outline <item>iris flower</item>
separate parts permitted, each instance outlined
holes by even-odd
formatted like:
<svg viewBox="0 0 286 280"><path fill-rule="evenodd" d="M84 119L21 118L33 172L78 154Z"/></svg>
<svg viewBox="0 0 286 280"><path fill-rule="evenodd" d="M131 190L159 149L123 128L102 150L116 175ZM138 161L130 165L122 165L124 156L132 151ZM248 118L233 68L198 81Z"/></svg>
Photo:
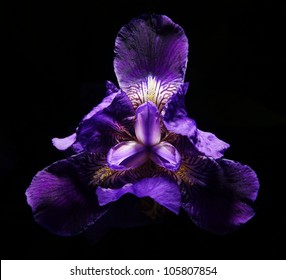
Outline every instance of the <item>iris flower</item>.
<svg viewBox="0 0 286 280"><path fill-rule="evenodd" d="M255 215L253 205L257 196L259 185L255 172L246 165L223 158L225 150L230 146L213 134L198 129L195 121L188 116L184 103L184 99L188 88L188 83L184 83L188 54L188 40L183 29L166 15L141 15L120 29L115 42L114 69L120 88L108 81L106 85L106 96L100 104L84 117L72 135L62 139L56 138L52 140L54 147L63 151L68 149L74 152L72 156L56 162L36 174L26 192L27 202L31 207L35 220L54 234L69 236L81 233L92 225L94 226L106 215L121 201L129 202L123 198L127 196L142 202L147 201L150 206L148 212L144 207L132 208L126 215L131 217L137 210L151 221L156 216L156 212L177 214L181 211L185 211L192 221L202 229L219 234L225 234L244 224ZM114 224L119 222L114 217Z"/></svg>

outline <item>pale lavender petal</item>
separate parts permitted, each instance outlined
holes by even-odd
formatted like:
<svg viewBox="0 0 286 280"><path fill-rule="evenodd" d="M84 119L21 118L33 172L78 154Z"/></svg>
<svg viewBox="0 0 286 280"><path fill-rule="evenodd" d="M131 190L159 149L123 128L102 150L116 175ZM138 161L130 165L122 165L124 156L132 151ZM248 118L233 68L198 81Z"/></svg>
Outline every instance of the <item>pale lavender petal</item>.
<svg viewBox="0 0 286 280"><path fill-rule="evenodd" d="M157 145L153 147L152 146L151 158L155 163L169 170L176 171L179 169L181 162L181 157L179 153L175 147L169 143L164 141L163 141Z"/></svg>
<svg viewBox="0 0 286 280"><path fill-rule="evenodd" d="M135 133L138 140L140 142L145 145L150 146L158 144L160 142L161 136L160 123L158 110L156 106L151 102L146 102L137 108L136 112Z"/></svg>
<svg viewBox="0 0 286 280"><path fill-rule="evenodd" d="M89 153L82 153L57 162L49 166L36 174L26 192L27 200L32 209L35 220L42 226L46 228L51 232L58 235L69 236L80 233L97 220L107 211L107 208L99 206L97 198L95 194L95 187L91 187L89 184L92 179L93 174L102 166L102 162L98 159L96 155Z"/></svg>
<svg viewBox="0 0 286 280"><path fill-rule="evenodd" d="M109 203L117 200L123 195L129 193L133 194L138 197L144 197L148 196L155 200L156 202L170 210L178 215L181 205L181 196L180 191L176 183L169 179L162 177L157 177L155 178L145 178L141 180L134 184L128 184L119 189L106 189L98 187L96 192L98 199L100 205L105 205Z"/></svg>
<svg viewBox="0 0 286 280"><path fill-rule="evenodd" d="M205 172L209 177L206 185L181 186L183 195L182 196L183 201L182 206L194 222L203 229L220 234L225 234L237 228L252 218L255 214L253 207L253 203L256 198L259 187L259 183L255 172L249 167L233 161L223 159L217 162L217 164L208 167L213 170Z"/></svg>
<svg viewBox="0 0 286 280"><path fill-rule="evenodd" d="M145 163L148 158L148 153L147 155L146 147L143 145L134 141L125 141L116 145L112 148L110 150L108 153L107 158L107 162L108 166L112 169L119 170L124 170L132 168L135 168Z"/></svg>
<svg viewBox="0 0 286 280"><path fill-rule="evenodd" d="M63 138L54 138L52 139L52 143L57 149L62 151L67 149L73 145L76 140L76 133L73 133L73 134L67 137Z"/></svg>
<svg viewBox="0 0 286 280"><path fill-rule="evenodd" d="M187 65L188 47L188 40L182 28L165 15L160 15L148 14L134 19L128 24L121 28L116 39L115 46L115 51L114 68L120 87L127 93L135 107L147 101L149 95L159 107L161 103L165 103L172 94L176 92L178 88L183 82Z"/></svg>

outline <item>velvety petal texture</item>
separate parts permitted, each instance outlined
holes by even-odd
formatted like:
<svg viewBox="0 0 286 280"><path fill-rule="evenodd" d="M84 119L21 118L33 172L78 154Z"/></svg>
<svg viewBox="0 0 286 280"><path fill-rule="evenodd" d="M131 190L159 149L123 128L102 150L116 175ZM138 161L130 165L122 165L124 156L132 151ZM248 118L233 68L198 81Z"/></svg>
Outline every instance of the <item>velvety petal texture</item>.
<svg viewBox="0 0 286 280"><path fill-rule="evenodd" d="M182 28L165 15L147 14L134 19L128 24L122 27L118 34L115 44L115 48L114 69L120 86L127 94L135 107L136 107L150 99L159 107L166 102L171 95L176 92L179 87L183 83L187 64L188 50L188 40Z"/></svg>
<svg viewBox="0 0 286 280"><path fill-rule="evenodd" d="M165 106L162 111L162 117L165 125L168 130L175 133L180 135L185 136L189 139L195 149L203 155L211 157L215 159L221 158L224 154L225 150L229 149L229 144L217 138L214 134L207 132L202 131L198 129L194 120L189 117L185 108L185 96L187 89L187 84L184 84L179 90L178 92L171 97Z"/></svg>
<svg viewBox="0 0 286 280"><path fill-rule="evenodd" d="M203 186L198 184L191 186L186 185L182 186L183 200L182 205L184 209L195 223L202 228L211 232L219 234L226 234L245 223L255 215L253 207L253 203L257 195L259 187L259 183L255 172L249 167L233 161L222 159L217 163L212 165L212 170L205 173L209 175L207 179L207 184Z"/></svg>
<svg viewBox="0 0 286 280"><path fill-rule="evenodd" d="M98 199L100 205L105 205L109 203L117 200L123 195L127 193L131 193L138 197L144 197L148 196L155 200L156 202L165 207L174 213L178 214L181 206L181 196L180 191L176 183L168 178L160 177L154 178L146 178L141 180L136 183L132 184L128 184L119 189L105 189L98 187L96 192Z"/></svg>
<svg viewBox="0 0 286 280"><path fill-rule="evenodd" d="M101 167L100 158L91 153L82 153L63 160L58 161L36 174L26 192L27 200L32 209L35 220L41 225L56 235L69 236L80 233L97 220L107 211L107 207L100 207L95 194L95 189L89 186L92 177L95 171Z"/></svg>

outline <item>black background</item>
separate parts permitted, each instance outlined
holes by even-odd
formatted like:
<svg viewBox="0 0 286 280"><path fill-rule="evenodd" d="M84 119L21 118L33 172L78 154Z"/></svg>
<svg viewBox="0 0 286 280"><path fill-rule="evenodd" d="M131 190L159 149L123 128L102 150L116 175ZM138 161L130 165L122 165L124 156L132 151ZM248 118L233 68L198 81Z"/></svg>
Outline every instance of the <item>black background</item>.
<svg viewBox="0 0 286 280"><path fill-rule="evenodd" d="M12 5L1 8L1 138L1 259L285 259L285 239L282 231L285 226L285 184L283 180L285 169L281 161L283 149L286 118L279 91L273 90L273 55L271 22L276 12L269 1L242 0L238 1L146 1L118 1L114 3L106 1L97 1L92 5L83 4L51 5ZM257 215L241 229L227 236L216 236L200 230L184 215L172 218L163 224L131 229L115 229L105 235L98 244L90 244L84 234L69 238L54 236L34 222L30 207L26 204L25 191L36 172L65 156L51 145L51 138L66 136L73 132L81 118L104 97L105 80L110 80L117 84L113 69L113 50L115 37L121 27L134 17L146 12L165 14L183 27L189 39L190 46L188 67L185 80L191 82L186 102L188 111L202 130L210 131L232 145L225 156L251 166L257 173L262 186L256 203Z"/></svg>

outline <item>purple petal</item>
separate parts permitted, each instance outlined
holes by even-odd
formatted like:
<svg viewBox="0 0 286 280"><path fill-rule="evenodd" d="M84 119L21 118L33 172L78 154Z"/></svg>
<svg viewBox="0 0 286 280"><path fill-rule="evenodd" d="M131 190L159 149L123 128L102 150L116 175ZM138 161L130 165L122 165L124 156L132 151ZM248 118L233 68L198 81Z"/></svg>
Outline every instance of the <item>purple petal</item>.
<svg viewBox="0 0 286 280"><path fill-rule="evenodd" d="M148 158L148 153L147 155L146 147L143 145L134 141L124 141L111 148L107 156L107 163L110 168L116 170L124 170L132 168L135 168L145 163Z"/></svg>
<svg viewBox="0 0 286 280"><path fill-rule="evenodd" d="M162 113L163 120L166 127L169 131L191 138L197 133L197 129L196 124L194 120L188 117L188 114L185 108L185 102L184 98L188 88L188 83L186 83L180 87L177 93L172 96L167 103L163 109Z"/></svg>
<svg viewBox="0 0 286 280"><path fill-rule="evenodd" d="M96 191L98 199L100 205L105 205L109 203L117 200L123 195L127 193L131 193L138 197L144 197L148 196L155 200L156 202L170 210L178 215L181 205L181 195L178 187L176 183L166 178L160 177L154 178L145 178L134 184L128 184L119 189L105 189L98 187Z"/></svg>
<svg viewBox="0 0 286 280"><path fill-rule="evenodd" d="M146 102L137 108L136 112L135 133L138 140L143 144L149 146L155 145L159 143L161 138L161 134L160 125L159 115L157 107L151 102Z"/></svg>
<svg viewBox="0 0 286 280"><path fill-rule="evenodd" d="M95 107L84 117L82 121L88 120L89 119L95 115L96 113L100 112L104 109L108 107L113 101L116 96L120 93L118 90L117 92L110 94L102 100L102 102Z"/></svg>
<svg viewBox="0 0 286 280"><path fill-rule="evenodd" d="M36 174L26 192L27 200L32 209L35 220L41 225L56 235L69 236L77 234L83 231L88 226L92 224L102 216L107 210L107 208L99 206L95 192L95 188L90 187L89 183L95 171L103 164L99 162L95 155L83 153L55 163Z"/></svg>
<svg viewBox="0 0 286 280"><path fill-rule="evenodd" d="M217 138L214 134L197 129L195 121L189 117L185 108L184 99L187 88L187 83L182 87L181 87L177 94L174 94L169 100L165 106L162 112L163 121L165 125L168 130L177 134L187 137L194 148L203 155L211 157L215 159L221 158L224 154L225 150L229 148L229 144Z"/></svg>
<svg viewBox="0 0 286 280"><path fill-rule="evenodd" d="M157 164L167 169L172 171L176 171L179 169L181 162L181 157L179 153L175 147L169 143L164 141L162 141L162 142L152 148L151 159Z"/></svg>
<svg viewBox="0 0 286 280"><path fill-rule="evenodd" d="M178 176L187 184L191 186L196 184L201 186L205 186L208 185L213 178L216 178L218 171L217 162L211 158L210 158L198 155L200 156L193 156L188 158L184 158L182 162L181 166L177 173Z"/></svg>
<svg viewBox="0 0 286 280"><path fill-rule="evenodd" d="M107 90L107 94L108 96L104 98L102 102L91 110L83 119L82 122L89 119L97 113L101 111L110 105L114 99L120 92L111 82L107 81L106 86ZM76 141L76 133L64 138L53 138L52 141L53 145L59 150L65 150L71 147ZM78 152L82 150L82 147L79 145L77 145L78 148L74 149Z"/></svg>
<svg viewBox="0 0 286 280"><path fill-rule="evenodd" d="M83 121L79 126L77 130L77 141L73 147L77 152L81 149L96 152L107 152L111 147L115 145L115 136L121 134L126 127L127 131L134 123L134 110L132 105L126 94L123 92L119 92L113 99L109 106L98 112L88 119ZM107 97L111 97L111 95Z"/></svg>
<svg viewBox="0 0 286 280"><path fill-rule="evenodd" d="M242 199L246 199L252 202L256 200L258 194L259 188L259 182L256 174L250 167L246 165L242 165L241 163L226 159L222 159L218 161L218 162L223 171L224 175L224 180L228 180L226 186L228 186L230 190L235 190L236 196Z"/></svg>
<svg viewBox="0 0 286 280"><path fill-rule="evenodd" d="M248 166L228 160L222 160L216 165L212 165L213 171L208 171L211 175L208 179L208 184L205 186L198 185L183 187L183 201L182 205L184 209L195 223L202 228L215 233L221 234L225 234L237 228L252 218L255 214L252 204L256 197L259 187L259 183L255 172Z"/></svg>
<svg viewBox="0 0 286 280"><path fill-rule="evenodd" d="M106 81L106 95L108 96L119 91L119 89L110 81Z"/></svg>
<svg viewBox="0 0 286 280"><path fill-rule="evenodd" d="M196 149L205 155L213 158L216 159L223 157L224 153L229 147L230 145L216 137L215 135L209 132L205 132L198 129L197 132L197 136L192 139Z"/></svg>
<svg viewBox="0 0 286 280"><path fill-rule="evenodd" d="M138 18L134 19L128 24L122 27L116 39L115 46L115 51L114 68L120 87L127 93L135 107L147 101L149 95L155 97L156 103L159 107L161 103L165 103L170 96L177 91L178 88L183 82L187 65L188 47L188 41L182 28L173 22L167 16L161 15L145 15Z"/></svg>

